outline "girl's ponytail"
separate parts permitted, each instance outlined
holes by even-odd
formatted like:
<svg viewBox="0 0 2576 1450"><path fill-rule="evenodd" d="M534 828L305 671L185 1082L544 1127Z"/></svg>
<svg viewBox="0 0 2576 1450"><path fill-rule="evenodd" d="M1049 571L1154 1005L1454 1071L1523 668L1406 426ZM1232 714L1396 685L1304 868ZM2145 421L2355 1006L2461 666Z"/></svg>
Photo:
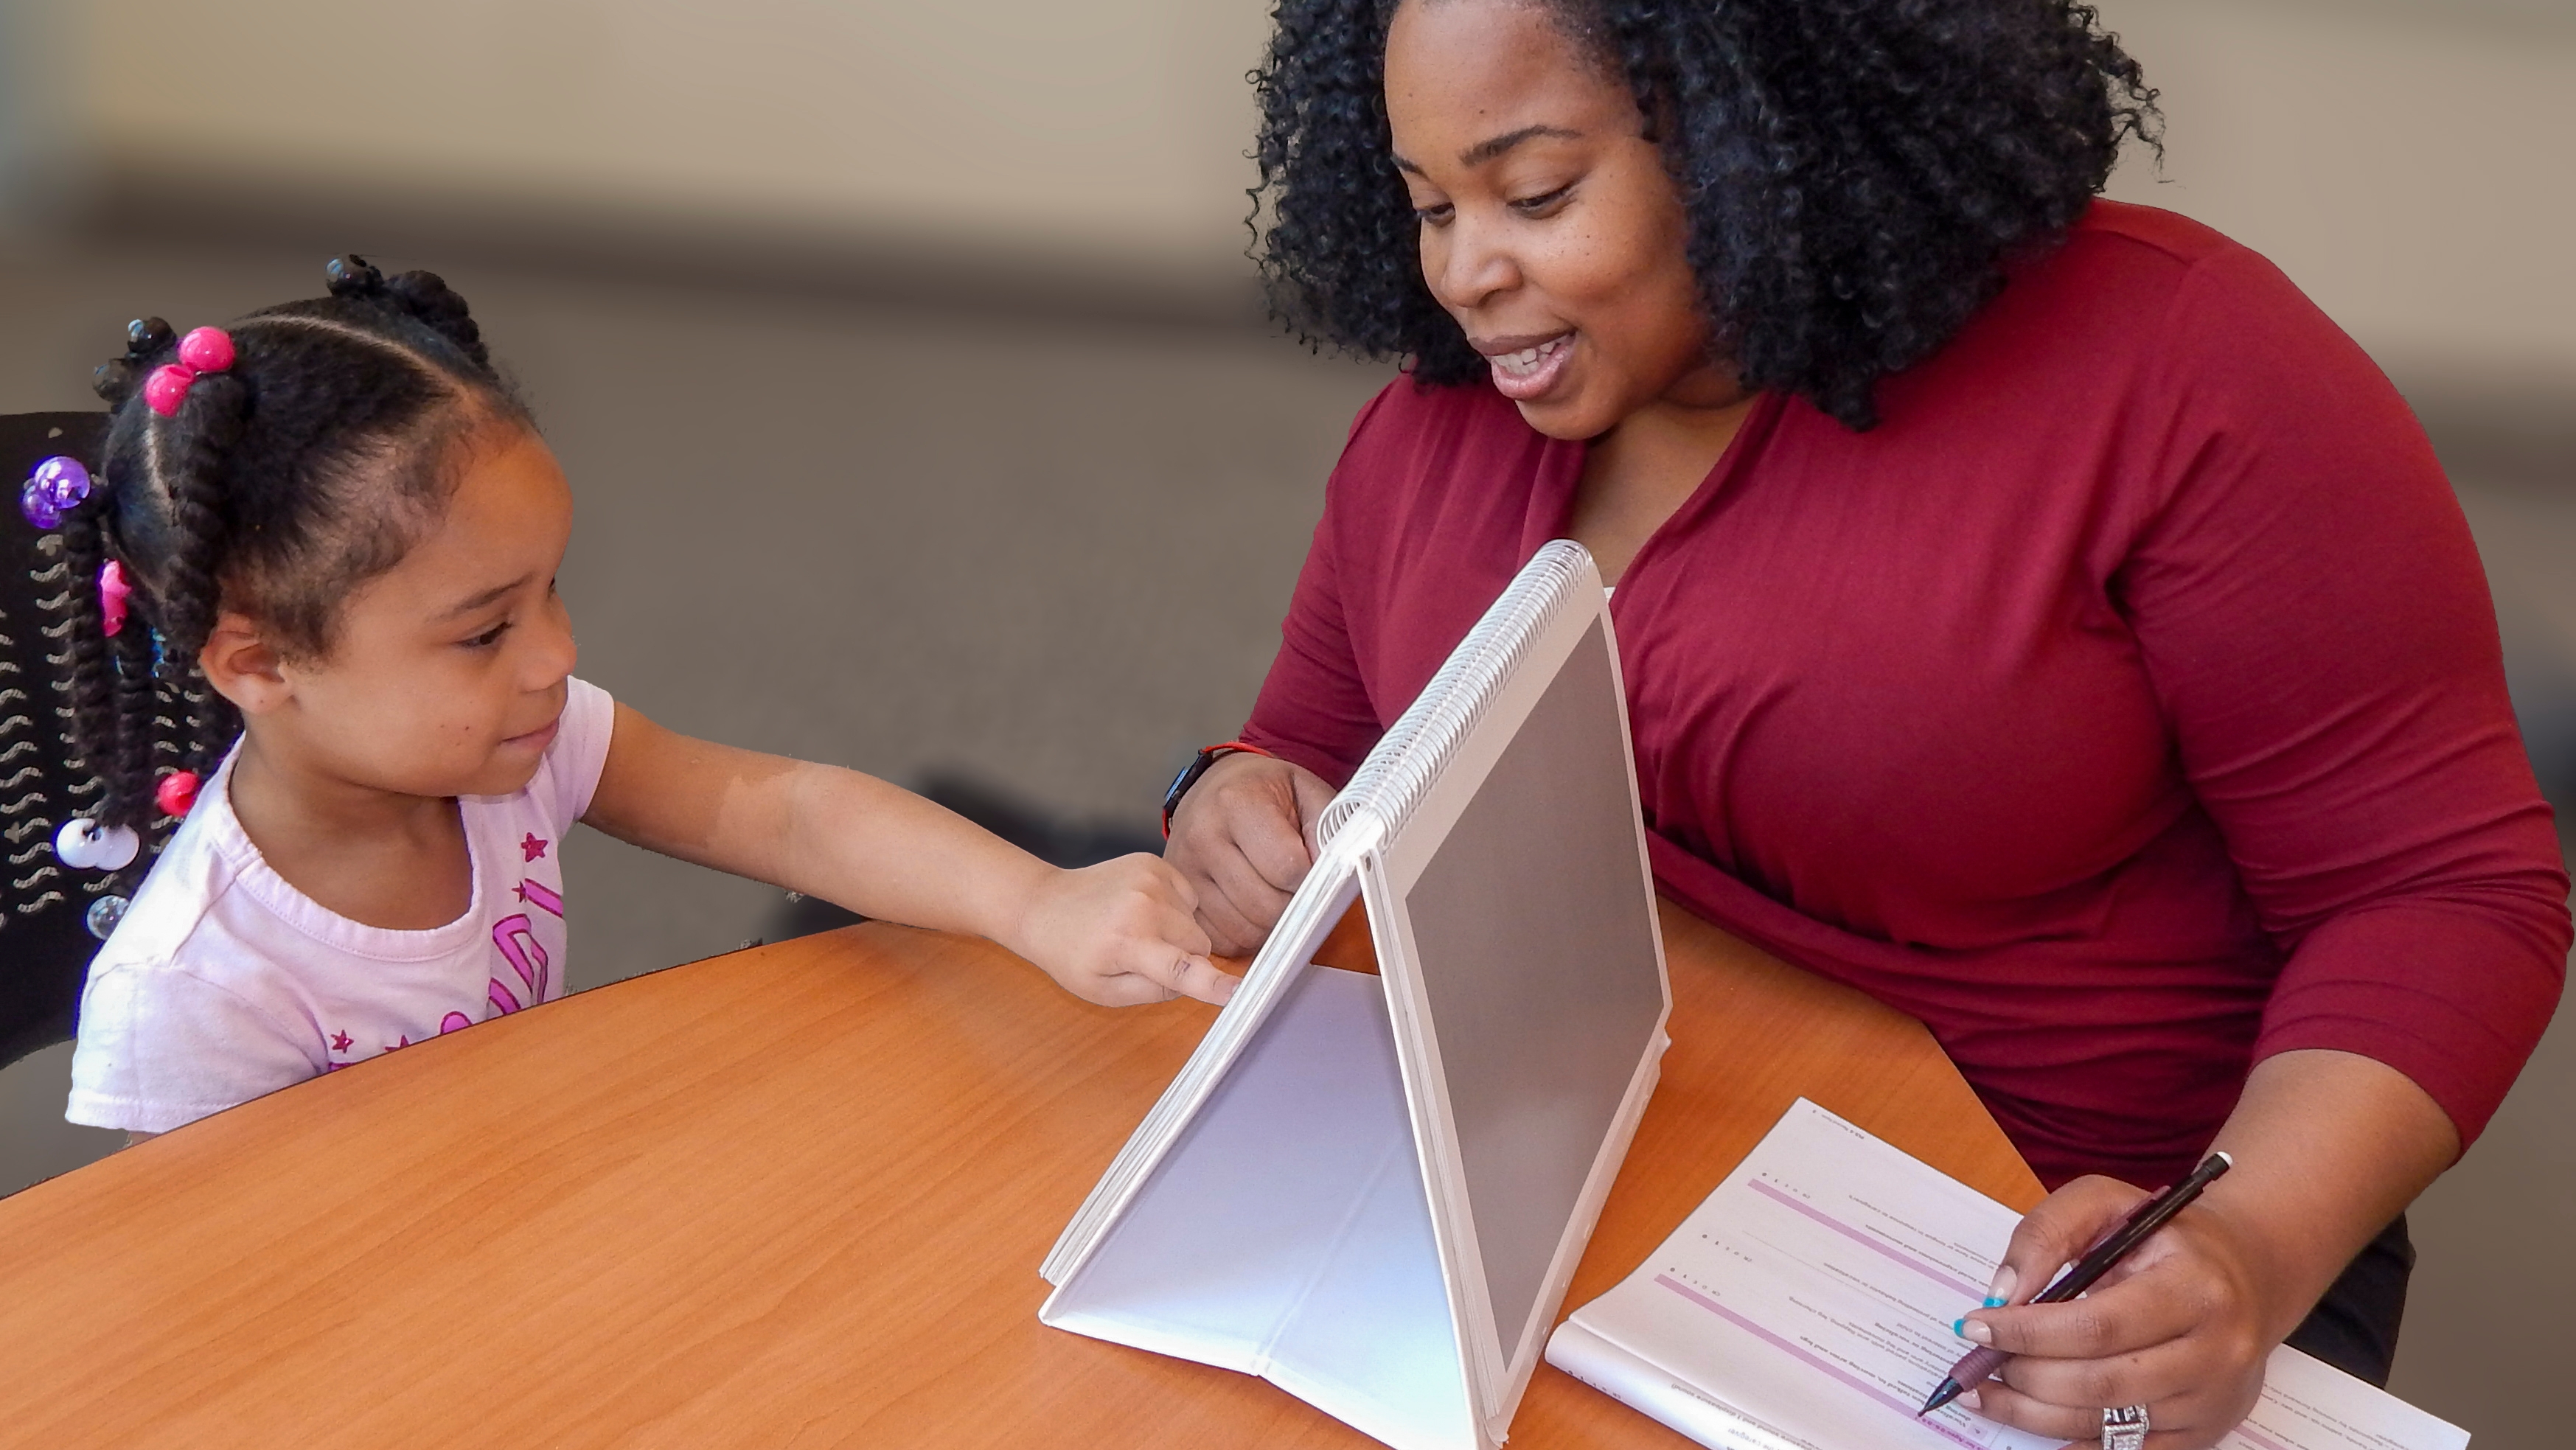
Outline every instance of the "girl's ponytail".
<svg viewBox="0 0 2576 1450"><path fill-rule="evenodd" d="M408 313L452 343L478 369L488 374L492 367L487 346L465 300L436 273L415 270L396 275L386 283L387 294Z"/></svg>
<svg viewBox="0 0 2576 1450"><path fill-rule="evenodd" d="M148 762L130 749L118 698L119 675L111 654L114 641L106 636L97 582L109 558L98 509L78 508L64 515L61 528L69 571L64 610L72 625L66 640L72 736L80 761L104 787L94 814L103 825L142 829L150 823L143 807L151 795Z"/></svg>
<svg viewBox="0 0 2576 1450"><path fill-rule="evenodd" d="M389 277L362 256L345 254L326 265L326 276L332 296L370 300L405 313L453 345L478 372L488 375L493 371L488 350L466 301L437 274L419 269Z"/></svg>
<svg viewBox="0 0 2576 1450"><path fill-rule="evenodd" d="M167 718L171 743L177 768L208 777L239 730L238 712L197 677L197 661L212 632L221 604L221 567L229 544L224 465L244 432L252 399L241 378L224 373L200 375L172 424L175 434L165 479L174 534L159 598L161 628L142 664L146 673L165 682L172 697L164 701L172 717L151 716L156 727ZM143 784L148 795L157 763L146 758Z"/></svg>
<svg viewBox="0 0 2576 1450"><path fill-rule="evenodd" d="M240 438L248 409L248 392L240 380L227 373L198 377L178 415L167 422L160 481L169 498L173 535L156 599L170 676L180 677L202 649L213 628L220 601L219 573L226 545L224 462Z"/></svg>

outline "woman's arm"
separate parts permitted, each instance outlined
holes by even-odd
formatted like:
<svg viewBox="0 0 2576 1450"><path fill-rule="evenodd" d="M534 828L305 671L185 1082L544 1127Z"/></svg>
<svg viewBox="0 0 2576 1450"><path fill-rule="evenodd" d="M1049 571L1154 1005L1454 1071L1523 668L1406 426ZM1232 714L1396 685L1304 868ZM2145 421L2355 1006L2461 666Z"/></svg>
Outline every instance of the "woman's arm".
<svg viewBox="0 0 2576 1450"><path fill-rule="evenodd" d="M1314 820L1383 732L1354 649L1343 597L1347 520L1354 499L1382 504L1401 490L1393 486L1419 430L1409 419L1422 402L1410 379L1398 378L1356 416L1348 444L1327 485L1325 504L1281 627L1281 642L1241 736L1270 755L1228 754L1205 772L1174 813L1164 857L1185 875L1198 896L1198 919L1221 953L1247 956L1258 949L1311 864ZM1383 533L1390 521L1363 509L1356 526L1362 539Z"/></svg>
<svg viewBox="0 0 2576 1450"><path fill-rule="evenodd" d="M2354 1256L2457 1156L2461 1141L2449 1117L2423 1089L2386 1065L2348 1052L2309 1050L2283 1053L2259 1064L2215 1145L2234 1159L2232 1170L2095 1289L2070 1304L2028 1305L2061 1266L2078 1258L2148 1195L2099 1176L2070 1183L2032 1212L2016 1232L1991 1295L2019 1306L1970 1313L1968 1337L2021 1355L1976 1394L1981 1414L2035 1433L2077 1440L2098 1437L2104 1406L2148 1405L2158 1448L2211 1445L2241 1420L2257 1401L2268 1355L2304 1318Z"/></svg>
<svg viewBox="0 0 2576 1450"><path fill-rule="evenodd" d="M1077 871L1055 869L930 801L862 773L725 747L667 731L621 703L605 765L584 820L611 835L668 855L829 900L866 916L988 937L1036 964L1077 995L1109 1006L1163 1000L1177 993L1221 1003L1235 982L1206 959L1211 943L1193 920L1196 896L1180 874L1148 856L1133 856Z"/></svg>
<svg viewBox="0 0 2576 1450"><path fill-rule="evenodd" d="M2258 1393L2264 1362L2358 1250L2473 1140L2528 1056L2559 997L2569 936L2566 875L2513 721L2488 594L2472 540L2422 431L2370 360L2259 257L2231 248L2199 260L2178 291L2138 415L2156 420L2134 463L2158 479L2110 585L2174 732L2176 755L2196 801L2223 833L2254 920L2283 956L2252 1051L2256 1066L2216 1142L2238 1165L2135 1260L2127 1276L2070 1305L1978 1312L2000 1345L2032 1351L1983 1396L1990 1413L2041 1433L2097 1436L2102 1406L2148 1405L2158 1450L2211 1446ZM2137 1190L2093 1178L2068 1185L2032 1216L2013 1252L2016 1302L2137 1200Z"/></svg>

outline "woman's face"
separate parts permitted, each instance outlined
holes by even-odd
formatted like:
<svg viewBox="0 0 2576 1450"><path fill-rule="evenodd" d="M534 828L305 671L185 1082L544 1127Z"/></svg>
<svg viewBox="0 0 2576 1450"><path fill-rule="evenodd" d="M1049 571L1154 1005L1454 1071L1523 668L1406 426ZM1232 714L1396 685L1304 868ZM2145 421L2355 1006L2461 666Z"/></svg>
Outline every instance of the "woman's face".
<svg viewBox="0 0 2576 1450"><path fill-rule="evenodd" d="M1384 83L1396 159L1420 218L1420 261L1429 288L1489 363L1494 384L1542 434L1565 439L1595 438L1648 404L1721 407L1741 396L1730 373L1709 362L1709 328L1684 250L1686 225L1679 198L1624 79L1561 32L1548 10L1527 0L1404 0L1390 25Z"/></svg>

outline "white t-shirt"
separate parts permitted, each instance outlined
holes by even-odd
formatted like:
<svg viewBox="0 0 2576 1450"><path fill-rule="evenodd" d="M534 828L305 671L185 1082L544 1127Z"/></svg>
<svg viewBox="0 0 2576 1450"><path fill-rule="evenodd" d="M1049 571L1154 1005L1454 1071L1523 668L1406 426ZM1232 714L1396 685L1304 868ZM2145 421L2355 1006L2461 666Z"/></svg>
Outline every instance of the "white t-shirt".
<svg viewBox="0 0 2576 1450"><path fill-rule="evenodd" d="M560 996L567 961L560 846L565 832L587 809L610 747L614 706L607 692L574 678L559 729L528 786L509 796L460 798L459 811L472 866L472 900L461 918L431 930L391 930L354 922L317 905L273 871L243 831L229 803L229 756L155 865L91 967L82 1000L67 1116L74 1123L158 1133L331 1070Z"/></svg>

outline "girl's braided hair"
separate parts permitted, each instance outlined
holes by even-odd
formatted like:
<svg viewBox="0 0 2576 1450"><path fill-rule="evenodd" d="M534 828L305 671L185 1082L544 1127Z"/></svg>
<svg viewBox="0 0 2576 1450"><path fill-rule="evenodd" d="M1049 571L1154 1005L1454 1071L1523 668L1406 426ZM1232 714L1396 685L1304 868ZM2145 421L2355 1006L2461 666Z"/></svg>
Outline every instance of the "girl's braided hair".
<svg viewBox="0 0 2576 1450"><path fill-rule="evenodd" d="M2156 96L2090 5L2071 0L1530 0L1631 88L1659 143L1688 217L1687 249L1716 343L1749 387L1797 393L1854 430L1875 425L1875 382L1930 356L2002 285L2006 258L2061 237L2105 182L2125 136L2157 142ZM1278 0L1268 64L1253 74L1262 107L1254 197L1257 252L1277 312L1303 340L1378 358L1408 358L1418 384L1463 384L1488 372L1423 283L1409 194L1394 167L1383 90L1387 26L1403 0Z"/></svg>
<svg viewBox="0 0 2576 1450"><path fill-rule="evenodd" d="M339 607L359 585L395 566L443 507L455 480L455 450L474 430L494 423L533 426L524 402L495 369L465 301L432 272L386 276L362 258L344 255L328 265L330 296L259 310L228 327L236 358L228 371L198 373L174 416L156 415L140 395L152 368L176 356L177 338L159 318L132 324L125 355L97 369L96 390L113 405L99 486L87 502L66 512L61 526L72 568L69 694L75 747L102 787L93 815L106 826L150 827L158 778L173 770L209 771L239 732L239 714L207 685L196 662L221 610L247 615L290 657L327 657ZM131 618L115 636L107 634L96 580L108 560L118 560L132 586Z"/></svg>

